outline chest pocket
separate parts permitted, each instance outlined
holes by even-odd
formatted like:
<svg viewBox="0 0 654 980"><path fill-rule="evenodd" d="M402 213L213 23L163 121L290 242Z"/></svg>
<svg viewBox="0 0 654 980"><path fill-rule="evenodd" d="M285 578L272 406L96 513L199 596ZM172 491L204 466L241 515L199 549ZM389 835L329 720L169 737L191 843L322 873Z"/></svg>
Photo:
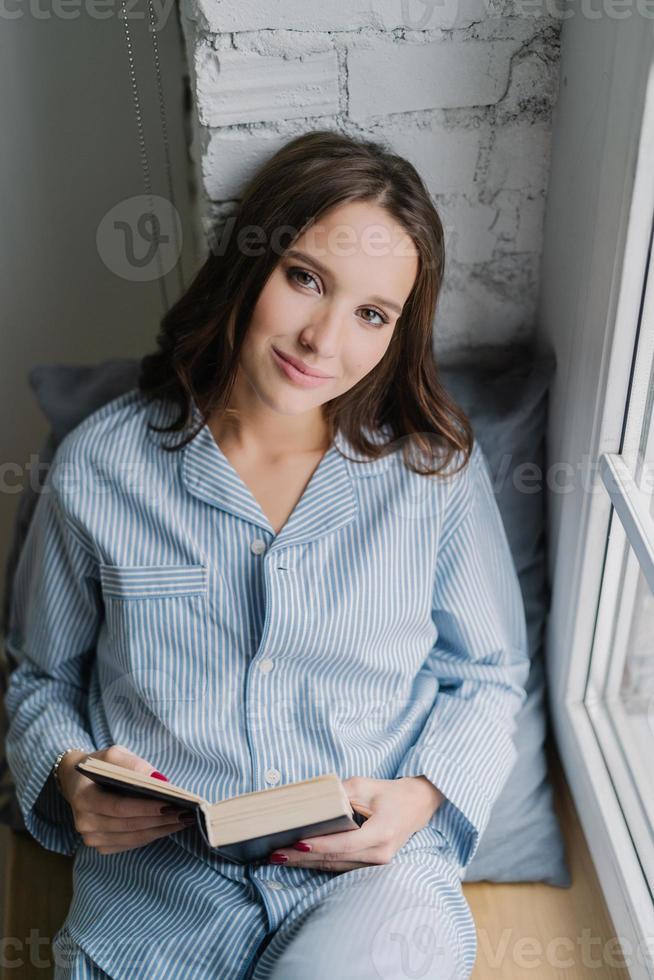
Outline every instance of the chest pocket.
<svg viewBox="0 0 654 980"><path fill-rule="evenodd" d="M115 678L103 696L115 699L114 709L134 713L148 711L158 715L166 724L174 725L175 718L182 719L185 705L201 697L206 666L208 614L208 568L200 564L136 565L132 566L101 564L99 570L105 608L108 642L106 653L110 660L108 675Z"/></svg>

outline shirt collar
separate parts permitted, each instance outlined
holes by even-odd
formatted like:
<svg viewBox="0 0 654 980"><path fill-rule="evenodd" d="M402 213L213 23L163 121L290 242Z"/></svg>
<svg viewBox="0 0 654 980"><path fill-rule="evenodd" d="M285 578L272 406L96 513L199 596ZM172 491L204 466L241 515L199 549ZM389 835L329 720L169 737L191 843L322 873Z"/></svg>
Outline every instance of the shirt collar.
<svg viewBox="0 0 654 980"><path fill-rule="evenodd" d="M311 540L351 523L358 515L359 503L353 480L382 472L392 463L393 454L374 460L369 460L355 449L340 430L315 470L298 503L274 541L285 545ZM274 536L274 531L254 496L215 441L206 423L191 441L179 451L181 478L187 490L201 500L258 526ZM150 421L159 426L167 424L176 416L176 406L159 401L151 404ZM188 433L188 429L168 434L149 432L153 438L174 444ZM192 427L200 421L201 415L194 400L192 406ZM369 430L367 434L374 440L381 437ZM341 453L352 458L347 460Z"/></svg>

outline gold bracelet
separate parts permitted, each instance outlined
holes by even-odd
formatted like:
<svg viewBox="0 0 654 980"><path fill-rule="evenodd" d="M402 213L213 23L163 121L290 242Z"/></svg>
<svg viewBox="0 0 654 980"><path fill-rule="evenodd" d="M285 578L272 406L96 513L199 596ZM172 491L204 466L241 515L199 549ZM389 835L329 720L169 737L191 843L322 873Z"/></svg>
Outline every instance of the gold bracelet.
<svg viewBox="0 0 654 980"><path fill-rule="evenodd" d="M58 773L58 768L64 756L71 751L87 751L85 747L74 747L68 748L59 753L54 764L52 771L56 785L59 791L62 792L62 788Z"/></svg>

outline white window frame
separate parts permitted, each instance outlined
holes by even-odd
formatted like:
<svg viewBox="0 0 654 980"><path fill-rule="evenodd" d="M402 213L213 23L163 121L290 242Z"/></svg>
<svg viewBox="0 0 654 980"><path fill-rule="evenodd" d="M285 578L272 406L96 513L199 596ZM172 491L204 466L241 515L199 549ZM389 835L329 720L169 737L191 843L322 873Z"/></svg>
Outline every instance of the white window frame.
<svg viewBox="0 0 654 980"><path fill-rule="evenodd" d="M560 289L562 299L547 300L539 333L548 345L571 353L566 364L557 356L555 423L548 438L548 465L565 460L574 467L583 456L594 462L591 486L574 485L573 492L551 500L548 520L549 574L552 592L546 635L546 655L549 705L559 752L631 978L638 980L654 979L654 902L643 865L647 828L625 820L625 809L637 814L633 783L626 776L609 709L620 710L605 697L617 674L605 678L610 650L592 645L600 636L612 611L608 591L617 594L623 574L634 576L634 560L623 564L627 536L619 519L610 520L614 503L628 527L648 579L652 571L651 540L641 513L645 503L625 477L630 456L622 441L654 213L654 28L651 20L638 21L632 10L631 21L585 24L581 18L564 24L562 74L568 74L569 93L562 93L561 161L548 198L543 291ZM571 122L579 121L579 107L573 104L575 83L584 88L574 62L587 45L595 45L608 90L596 95L606 116L605 129L588 115L588 134L579 133L580 141L603 137L597 175L571 174L568 165L580 152L569 147ZM556 248L578 215L566 216L570 184L575 179L596 189L596 198L578 208L587 225L578 234L585 251L566 281L566 269L556 261ZM566 341L565 328L574 330L573 342Z"/></svg>

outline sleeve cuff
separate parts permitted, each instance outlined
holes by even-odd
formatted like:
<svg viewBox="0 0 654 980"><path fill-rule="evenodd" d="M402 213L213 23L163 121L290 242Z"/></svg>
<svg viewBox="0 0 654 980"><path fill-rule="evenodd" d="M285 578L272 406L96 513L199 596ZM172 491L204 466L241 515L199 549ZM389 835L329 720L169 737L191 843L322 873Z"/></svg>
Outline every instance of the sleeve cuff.
<svg viewBox="0 0 654 980"><path fill-rule="evenodd" d="M16 754L7 743L7 760L16 785L16 794L26 829L46 849L70 856L74 854L81 840L81 836L75 828L72 808L58 789L52 770L57 755L64 747L81 746L90 753L97 749L85 731L81 730L76 732L53 733L57 747L50 754L41 747L39 752L24 751Z"/></svg>
<svg viewBox="0 0 654 980"><path fill-rule="evenodd" d="M430 819L428 826L442 834L454 852L462 872L471 861L478 848L480 840L489 820L493 802L470 774L448 756L430 751L428 763L421 761L420 751L409 753L397 770L395 777L424 775L442 793L445 798Z"/></svg>

